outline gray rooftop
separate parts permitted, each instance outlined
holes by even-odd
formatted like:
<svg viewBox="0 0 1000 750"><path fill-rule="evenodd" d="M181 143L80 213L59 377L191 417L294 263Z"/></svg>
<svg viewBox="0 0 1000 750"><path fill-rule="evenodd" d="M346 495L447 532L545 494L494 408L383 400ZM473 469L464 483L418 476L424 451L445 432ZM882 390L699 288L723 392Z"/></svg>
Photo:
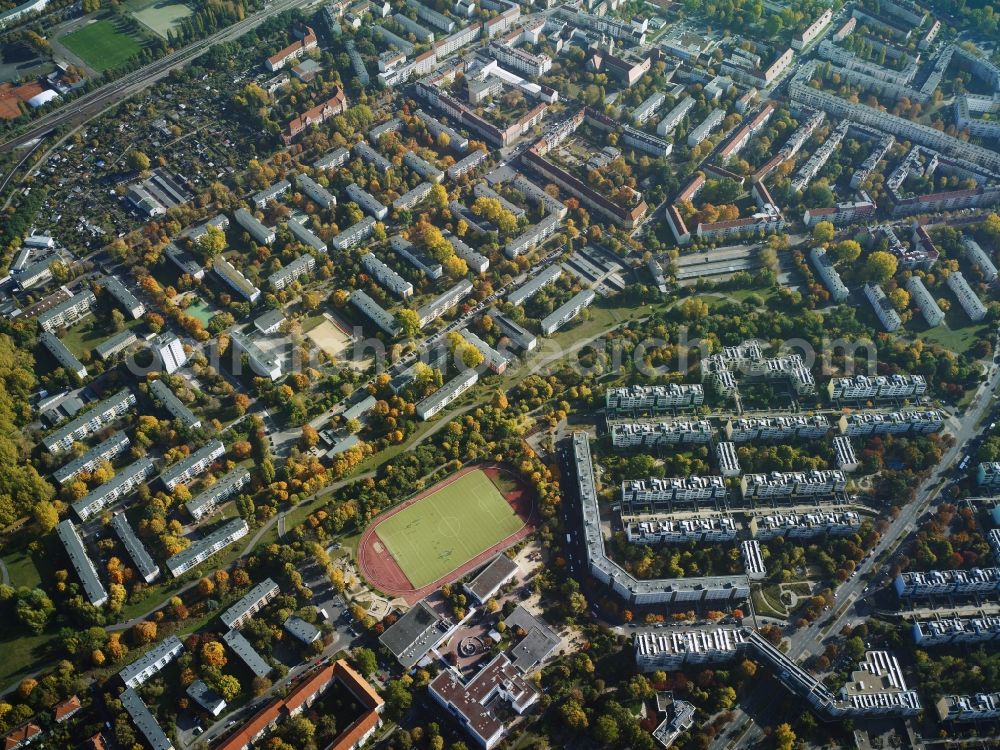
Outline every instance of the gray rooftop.
<svg viewBox="0 0 1000 750"><path fill-rule="evenodd" d="M441 618L425 602L420 601L382 633L379 640L399 661L402 666L408 669L416 664L445 633Z"/></svg>

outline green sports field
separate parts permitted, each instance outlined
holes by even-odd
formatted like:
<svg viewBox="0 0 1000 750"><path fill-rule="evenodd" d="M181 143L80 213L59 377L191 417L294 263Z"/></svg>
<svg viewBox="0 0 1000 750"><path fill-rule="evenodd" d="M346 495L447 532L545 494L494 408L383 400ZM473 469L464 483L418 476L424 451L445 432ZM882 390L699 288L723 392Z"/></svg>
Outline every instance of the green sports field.
<svg viewBox="0 0 1000 750"><path fill-rule="evenodd" d="M141 43L123 29L119 29L112 20L98 20L59 38L58 41L79 57L94 70L103 71L116 68L137 54L141 49Z"/></svg>
<svg viewBox="0 0 1000 750"><path fill-rule="evenodd" d="M525 524L487 475L480 469L465 475L381 522L376 527L376 534L392 555L416 590L441 578L520 529Z"/></svg>

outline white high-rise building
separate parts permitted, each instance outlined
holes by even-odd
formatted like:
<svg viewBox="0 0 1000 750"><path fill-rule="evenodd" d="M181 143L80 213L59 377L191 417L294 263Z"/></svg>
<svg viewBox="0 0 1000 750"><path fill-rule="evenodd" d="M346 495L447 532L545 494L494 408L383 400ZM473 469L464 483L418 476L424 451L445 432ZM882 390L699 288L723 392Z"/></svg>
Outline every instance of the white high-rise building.
<svg viewBox="0 0 1000 750"><path fill-rule="evenodd" d="M152 340L151 345L156 355L162 364L163 371L169 374L174 373L186 363L187 357L180 340L175 334L169 332L160 335Z"/></svg>

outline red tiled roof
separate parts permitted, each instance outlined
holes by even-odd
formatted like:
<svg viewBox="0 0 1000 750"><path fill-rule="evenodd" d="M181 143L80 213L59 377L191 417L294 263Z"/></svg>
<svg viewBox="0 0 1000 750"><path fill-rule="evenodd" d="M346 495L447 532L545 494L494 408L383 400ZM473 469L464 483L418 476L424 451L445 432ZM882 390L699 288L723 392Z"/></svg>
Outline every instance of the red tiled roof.
<svg viewBox="0 0 1000 750"><path fill-rule="evenodd" d="M11 732L4 737L4 746L5 750L11 750L20 747L41 733L41 728L32 723L28 723Z"/></svg>
<svg viewBox="0 0 1000 750"><path fill-rule="evenodd" d="M81 701L75 694L69 698L56 705L54 709L54 717L55 721L60 722L72 715L81 708Z"/></svg>

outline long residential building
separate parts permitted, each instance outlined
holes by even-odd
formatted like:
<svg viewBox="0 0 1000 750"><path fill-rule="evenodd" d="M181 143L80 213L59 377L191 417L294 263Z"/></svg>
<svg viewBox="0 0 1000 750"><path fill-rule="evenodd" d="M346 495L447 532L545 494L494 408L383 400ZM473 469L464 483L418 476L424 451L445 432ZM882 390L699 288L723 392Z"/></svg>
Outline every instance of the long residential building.
<svg viewBox="0 0 1000 750"><path fill-rule="evenodd" d="M53 472L53 477L61 486L83 472L91 472L105 462L110 462L127 450L130 445L130 440L125 433L116 432L111 436L86 452Z"/></svg>
<svg viewBox="0 0 1000 750"><path fill-rule="evenodd" d="M914 620L912 624L912 633L916 645L922 647L963 643L977 643L1000 640L1000 615L981 614L969 617L952 617Z"/></svg>
<svg viewBox="0 0 1000 750"><path fill-rule="evenodd" d="M175 577L179 577L223 549L246 535L250 531L246 521L241 518L237 518L229 521L201 539L193 543L185 550L169 558L166 562L167 567Z"/></svg>
<svg viewBox="0 0 1000 750"><path fill-rule="evenodd" d="M220 440L213 440L187 457L180 460L160 473L159 480L169 492L179 484L186 483L191 479L207 470L214 462L225 454L225 446Z"/></svg>
<svg viewBox="0 0 1000 750"><path fill-rule="evenodd" d="M325 188L308 175L301 174L296 177L296 182L299 189L311 200L322 208L329 208L336 205L336 197Z"/></svg>
<svg viewBox="0 0 1000 750"><path fill-rule="evenodd" d="M250 472L244 466L233 470L221 478L208 488L186 503L186 507L188 511L196 521L200 521L215 509L223 502L250 483Z"/></svg>
<svg viewBox="0 0 1000 750"><path fill-rule="evenodd" d="M962 242L966 257L970 264L979 269L980 272L987 283L994 281L998 275L997 269L989 255L983 249L973 238L967 235L963 235Z"/></svg>
<svg viewBox="0 0 1000 750"><path fill-rule="evenodd" d="M247 333L234 331L230 334L231 344L236 352L247 356L252 371L262 377L266 377L273 381L277 380L282 376L281 358L271 351L264 351Z"/></svg>
<svg viewBox="0 0 1000 750"><path fill-rule="evenodd" d="M351 294L349 300L352 305L361 312L379 328L392 337L398 334L401 327L394 316L383 308L363 290L354 290Z"/></svg>
<svg viewBox="0 0 1000 750"><path fill-rule="evenodd" d="M261 291L251 282L234 266L222 256L214 258L212 269L229 287L252 304L259 299Z"/></svg>
<svg viewBox="0 0 1000 750"><path fill-rule="evenodd" d="M626 515L637 515L660 514L672 512L676 504L686 507L708 504L713 504L726 498L727 492L724 480L721 476L687 476L689 477L636 479L624 480L621 485L621 512Z"/></svg>
<svg viewBox="0 0 1000 750"><path fill-rule="evenodd" d="M301 243L309 247L318 252L324 253L328 250L326 243L302 223L294 219L290 219L286 224L288 231ZM280 274L287 269L281 269L278 273ZM312 257L311 255L301 256L304 257Z"/></svg>
<svg viewBox="0 0 1000 750"><path fill-rule="evenodd" d="M970 286L961 271L953 271L947 277L946 284L956 297L968 317L974 322L978 322L984 319L987 313L985 306Z"/></svg>
<svg viewBox="0 0 1000 750"><path fill-rule="evenodd" d="M147 457L142 457L117 473L112 479L96 488L72 505L73 510L82 521L86 521L98 514L103 509L129 493L153 475L155 467L152 461Z"/></svg>
<svg viewBox="0 0 1000 750"><path fill-rule="evenodd" d="M942 412L935 410L921 410L889 413L867 412L853 412L842 415L838 421L839 434L849 437L863 437L884 434L928 434L940 431L944 428L945 416Z"/></svg>
<svg viewBox="0 0 1000 750"><path fill-rule="evenodd" d="M83 542L75 525L68 519L59 523L56 530L57 534L65 549L72 565L80 580L85 595L90 603L96 607L102 606L108 599L107 592L99 577L96 569L92 561L87 554Z"/></svg>
<svg viewBox="0 0 1000 750"><path fill-rule="evenodd" d="M704 419L696 421L650 422L614 422L609 425L612 445L618 448L628 448L641 447L645 448L674 445L709 444L712 440L714 431L709 421Z"/></svg>
<svg viewBox="0 0 1000 750"><path fill-rule="evenodd" d="M423 328L459 304L459 302L473 292L473 285L469 280L463 279L452 287L417 309L420 327Z"/></svg>
<svg viewBox="0 0 1000 750"><path fill-rule="evenodd" d="M512 291L507 296L507 301L516 306L520 306L547 285L553 283L559 279L563 272L562 266L558 264L553 264L548 266L542 271L519 287Z"/></svg>
<svg viewBox="0 0 1000 750"><path fill-rule="evenodd" d="M577 488L583 519L588 564L591 574L598 580L606 584L628 602L639 605L680 602L685 603L724 601L738 601L749 596L749 586L746 576L722 576L674 579L639 580L606 555L588 436L585 432L575 432L572 438L577 475Z"/></svg>
<svg viewBox="0 0 1000 750"><path fill-rule="evenodd" d="M280 590L278 584L269 577L253 587L233 605L220 616L220 620L227 629L239 629L244 625L269 602L277 596Z"/></svg>
<svg viewBox="0 0 1000 750"><path fill-rule="evenodd" d="M832 300L838 303L844 302L849 297L849 291L844 283L825 250L819 247L814 247L809 252L809 257L818 276L829 292Z"/></svg>
<svg viewBox="0 0 1000 750"><path fill-rule="evenodd" d="M397 296L403 299L407 299L413 295L413 285L373 254L369 252L362 257L362 266L378 283Z"/></svg>
<svg viewBox="0 0 1000 750"><path fill-rule="evenodd" d="M91 314L97 298L89 288L81 291L39 315L36 319L41 329L46 332L53 333L69 326Z"/></svg>
<svg viewBox="0 0 1000 750"><path fill-rule="evenodd" d="M782 415L729 419L724 426L723 431L727 440L738 443L754 441L786 441L794 439L809 440L823 439L830 431L832 426L824 415L805 416L801 415L789 416Z"/></svg>
<svg viewBox="0 0 1000 750"><path fill-rule="evenodd" d="M502 334L509 339L517 347L526 352L533 351L537 345L537 337L529 331L497 310L496 308L491 308L488 313Z"/></svg>
<svg viewBox="0 0 1000 750"><path fill-rule="evenodd" d="M927 390L926 379L920 375L895 374L888 376L877 376L873 377L861 375L832 379L827 387L831 400L869 400L906 399L924 395Z"/></svg>
<svg viewBox="0 0 1000 750"><path fill-rule="evenodd" d="M738 531L735 520L729 515L698 516L698 518L677 520L668 517L650 516L622 517L626 540L633 544L657 545L662 544L688 544L694 542L708 543L729 542L736 540Z"/></svg>
<svg viewBox="0 0 1000 750"><path fill-rule="evenodd" d="M256 677L267 677L274 668L257 652L246 638L237 629L231 629L223 635L223 641L240 659Z"/></svg>
<svg viewBox="0 0 1000 750"><path fill-rule="evenodd" d="M45 331L40 336L40 341L50 353L59 365L65 369L68 373L72 373L81 379L87 378L87 370L85 366L65 345L55 334Z"/></svg>
<svg viewBox="0 0 1000 750"><path fill-rule="evenodd" d="M378 220L384 219L388 214L388 209L372 195L355 184L351 183L346 186L346 192L351 201L355 202L365 213Z"/></svg>
<svg viewBox="0 0 1000 750"><path fill-rule="evenodd" d="M286 266L270 275L268 278L269 285L273 291L280 291L306 274L311 272L315 268L316 262L315 257L309 253L305 253Z"/></svg>
<svg viewBox="0 0 1000 750"><path fill-rule="evenodd" d="M802 472L772 472L768 474L744 474L741 479L741 490L744 498L792 498L828 496L844 492L846 488L846 475L841 470L811 470Z"/></svg>
<svg viewBox="0 0 1000 750"><path fill-rule="evenodd" d="M922 279L917 276L911 276L907 282L906 288L910 295L911 299L920 311L928 326L934 328L945 320L945 315L932 295L926 287Z"/></svg>
<svg viewBox="0 0 1000 750"><path fill-rule="evenodd" d="M936 705L937 716L941 721L954 722L969 722L992 721L1000 717L1000 691L991 693L980 693L969 695L948 695L941 698Z"/></svg>
<svg viewBox="0 0 1000 750"><path fill-rule="evenodd" d="M540 329L544 335L552 335L564 325L575 318L597 298L594 290L586 289L579 292L558 308L540 321Z"/></svg>
<svg viewBox="0 0 1000 750"><path fill-rule="evenodd" d="M107 361L118 354L126 350L134 344L138 342L138 337L132 329L125 329L102 342L94 347L94 351L102 361ZM44 337L49 334L43 334Z"/></svg>
<svg viewBox="0 0 1000 750"><path fill-rule="evenodd" d="M136 402L135 394L129 388L124 388L102 401L86 412L43 438L42 443L50 453L56 454L69 450L75 442L83 439L89 435L110 424L129 411Z"/></svg>
<svg viewBox="0 0 1000 750"><path fill-rule="evenodd" d="M902 572L896 576L894 584L897 594L900 598L955 594L960 595L982 594L1000 591L1000 568L974 568L967 570L935 570L923 572Z"/></svg>
<svg viewBox="0 0 1000 750"><path fill-rule="evenodd" d="M145 313L145 306L125 285L116 275L110 275L105 277L99 282L103 285L105 289L133 319L138 319Z"/></svg>
<svg viewBox="0 0 1000 750"><path fill-rule="evenodd" d="M241 207L234 212L234 217L237 223L246 230L255 241L264 245L271 245L274 241L276 237L276 230L272 227L267 227L251 213L246 209ZM220 259L221 258L216 258L216 262Z"/></svg>
<svg viewBox="0 0 1000 750"><path fill-rule="evenodd" d="M781 537L788 539L805 539L823 535L834 536L844 536L860 532L863 518L855 511L821 507L810 510L781 513L776 512L762 515L755 515L751 518L748 526L751 534L755 539L766 540Z"/></svg>
<svg viewBox="0 0 1000 750"><path fill-rule="evenodd" d="M658 414L668 412L679 407L688 407L701 405L704 401L704 386L700 384L684 384L673 383L664 385L644 386L637 385L608 389L605 396L605 408L610 415L621 412Z"/></svg>
<svg viewBox="0 0 1000 750"><path fill-rule="evenodd" d="M124 513L116 513L111 524L136 567L137 570L147 584L151 583L159 577L160 570L153 560L145 546L135 533Z"/></svg>
<svg viewBox="0 0 1000 750"><path fill-rule="evenodd" d="M499 374L503 374L506 370L512 358L497 350L472 331L466 328L461 330L460 334L465 341L477 349L483 356L485 362L492 372Z"/></svg>
<svg viewBox="0 0 1000 750"><path fill-rule="evenodd" d="M423 420L431 419L446 407L470 389L478 382L479 378L477 371L473 369L469 369L456 376L432 394L416 404L416 413Z"/></svg>
<svg viewBox="0 0 1000 750"><path fill-rule="evenodd" d="M156 674L176 658L183 650L183 644L176 635L171 635L149 650L138 659L129 664L119 672L119 676L126 687L134 689L144 684L148 679Z"/></svg>
<svg viewBox="0 0 1000 750"><path fill-rule="evenodd" d="M372 236L374 232L376 224L376 220L369 216L366 217L342 231L330 241L330 245L336 250L343 251L352 248Z"/></svg>
<svg viewBox="0 0 1000 750"><path fill-rule="evenodd" d="M154 716L134 689L128 688L119 696L122 706L129 715L141 735L152 750L175 750Z"/></svg>
<svg viewBox="0 0 1000 750"><path fill-rule="evenodd" d="M680 124L690 111L696 104L694 97L686 96L670 110L666 116L658 123L656 130L657 135L662 136L667 136Z"/></svg>
<svg viewBox="0 0 1000 750"><path fill-rule="evenodd" d="M155 399L170 415L172 419L178 420L186 427L190 429L198 429L201 425L201 420L179 399L162 379L156 379L150 385L150 393Z"/></svg>

